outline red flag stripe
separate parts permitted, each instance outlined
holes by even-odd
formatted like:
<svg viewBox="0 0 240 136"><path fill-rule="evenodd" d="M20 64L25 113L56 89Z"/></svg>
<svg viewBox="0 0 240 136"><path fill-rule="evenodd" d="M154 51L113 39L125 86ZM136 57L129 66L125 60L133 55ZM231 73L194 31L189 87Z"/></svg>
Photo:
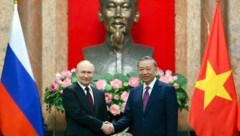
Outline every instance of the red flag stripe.
<svg viewBox="0 0 240 136"><path fill-rule="evenodd" d="M30 136L34 136L37 135L35 130L32 126L31 124L16 104L8 93L4 86L0 83L0 108L1 106L0 111L0 127L2 132L4 132L4 135L9 136L21 136L18 134L22 134L22 136L26 136L26 135ZM18 113L13 115L12 113ZM21 122L21 125L19 125L19 122ZM21 126L25 126L24 128ZM7 127L12 126L9 128ZM4 121L4 126L3 124ZM6 108L3 108L4 107ZM7 123L9 124L6 124Z"/></svg>

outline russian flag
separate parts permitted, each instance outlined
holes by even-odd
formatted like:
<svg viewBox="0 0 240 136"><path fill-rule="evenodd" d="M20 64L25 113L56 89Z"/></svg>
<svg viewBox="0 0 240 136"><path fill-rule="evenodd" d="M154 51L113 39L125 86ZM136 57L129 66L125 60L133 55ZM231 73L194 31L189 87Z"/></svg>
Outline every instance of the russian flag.
<svg viewBox="0 0 240 136"><path fill-rule="evenodd" d="M14 6L13 20L12 21L10 40L7 49L3 70L1 78L0 87L0 132L2 132L4 136L44 136L43 123L42 113L41 106L39 96L32 71L24 39L21 25L17 9L17 3Z"/></svg>

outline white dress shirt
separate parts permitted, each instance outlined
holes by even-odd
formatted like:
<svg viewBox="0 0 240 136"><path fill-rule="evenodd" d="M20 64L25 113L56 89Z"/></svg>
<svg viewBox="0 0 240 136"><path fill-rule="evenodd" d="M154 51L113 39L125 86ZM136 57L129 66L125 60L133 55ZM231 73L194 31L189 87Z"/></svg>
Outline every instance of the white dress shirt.
<svg viewBox="0 0 240 136"><path fill-rule="evenodd" d="M93 102L94 105L94 98L92 89L90 85L87 86L89 88L89 92L92 98ZM83 85L78 81L79 86L80 85L83 90L85 94L86 95L87 95L87 91L84 89L87 87Z"/></svg>

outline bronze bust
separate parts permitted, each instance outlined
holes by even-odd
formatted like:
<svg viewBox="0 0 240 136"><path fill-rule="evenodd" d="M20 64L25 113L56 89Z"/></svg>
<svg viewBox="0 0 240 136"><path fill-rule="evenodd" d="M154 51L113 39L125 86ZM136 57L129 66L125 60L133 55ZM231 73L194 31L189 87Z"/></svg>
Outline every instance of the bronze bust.
<svg viewBox="0 0 240 136"><path fill-rule="evenodd" d="M95 66L95 73L109 73L113 74L118 73L123 73L123 74L134 71L137 71L137 61L144 56L153 56L153 50L152 48L137 44L133 42L130 32L132 27L133 23L137 23L139 19L139 11L137 7L138 0L100 0L100 7L98 15L100 21L104 23L107 33L104 43L99 45L88 47L83 49L84 57L87 60L91 61Z"/></svg>

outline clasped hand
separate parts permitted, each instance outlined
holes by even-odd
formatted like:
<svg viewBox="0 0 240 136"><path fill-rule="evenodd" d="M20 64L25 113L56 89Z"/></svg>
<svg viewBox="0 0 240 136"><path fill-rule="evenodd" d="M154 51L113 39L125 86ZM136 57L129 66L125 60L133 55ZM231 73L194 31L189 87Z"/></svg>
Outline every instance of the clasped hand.
<svg viewBox="0 0 240 136"><path fill-rule="evenodd" d="M106 135L111 135L114 131L114 129L112 123L111 123L107 121L105 121L102 126L101 129Z"/></svg>

